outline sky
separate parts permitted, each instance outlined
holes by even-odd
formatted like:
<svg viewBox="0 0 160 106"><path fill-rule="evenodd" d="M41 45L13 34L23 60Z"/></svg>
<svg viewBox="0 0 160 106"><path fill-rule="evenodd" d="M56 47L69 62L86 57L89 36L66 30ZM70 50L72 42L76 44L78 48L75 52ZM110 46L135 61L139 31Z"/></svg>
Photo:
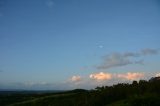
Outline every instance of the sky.
<svg viewBox="0 0 160 106"><path fill-rule="evenodd" d="M79 88L90 89L96 87L96 86L109 85L122 82L130 82L134 80L147 79L160 75L160 1L158 0L0 0L0 89L16 89L51 90L62 90Z"/></svg>

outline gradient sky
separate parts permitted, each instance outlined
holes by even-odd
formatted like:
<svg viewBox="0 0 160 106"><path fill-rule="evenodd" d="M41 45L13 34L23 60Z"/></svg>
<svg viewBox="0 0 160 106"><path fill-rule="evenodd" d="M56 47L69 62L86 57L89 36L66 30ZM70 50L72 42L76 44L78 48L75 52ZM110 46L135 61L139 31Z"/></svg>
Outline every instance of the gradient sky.
<svg viewBox="0 0 160 106"><path fill-rule="evenodd" d="M93 75L109 75L117 73L119 78L129 78L124 76L129 72L136 73L160 73L160 57L159 53L160 47L160 4L159 0L0 0L0 89L70 89L78 87L83 88L90 88L94 86L87 84L99 79ZM111 80L107 83L113 84L116 78ZM102 80L92 84L95 85L101 83ZM125 57L127 53L132 55ZM103 79L111 78L107 76Z"/></svg>

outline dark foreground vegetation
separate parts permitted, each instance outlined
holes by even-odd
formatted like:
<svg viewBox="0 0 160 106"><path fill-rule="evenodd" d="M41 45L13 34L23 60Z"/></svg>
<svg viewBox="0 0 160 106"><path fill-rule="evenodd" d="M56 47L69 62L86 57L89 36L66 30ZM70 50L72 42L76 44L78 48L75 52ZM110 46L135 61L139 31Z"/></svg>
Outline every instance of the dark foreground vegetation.
<svg viewBox="0 0 160 106"><path fill-rule="evenodd" d="M135 81L132 82L132 84L128 84L122 83L116 85L110 86L108 86L98 87L93 90L86 90L78 89L70 91L55 93L33 93L29 94L25 93L10 93L4 93L0 94L0 106L160 106L160 77L154 77L156 78L151 78L149 81L141 80L139 82Z"/></svg>

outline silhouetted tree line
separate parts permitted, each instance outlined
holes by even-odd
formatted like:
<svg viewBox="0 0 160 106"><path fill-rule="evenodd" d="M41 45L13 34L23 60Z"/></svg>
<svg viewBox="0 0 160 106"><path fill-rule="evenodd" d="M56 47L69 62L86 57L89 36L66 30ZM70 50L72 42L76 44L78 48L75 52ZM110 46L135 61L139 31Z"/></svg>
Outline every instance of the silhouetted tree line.
<svg viewBox="0 0 160 106"><path fill-rule="evenodd" d="M93 97L94 94L93 102L94 101L98 102L94 104L102 103L100 104L103 105L109 104L116 101L127 99L127 103L128 102L130 103L127 105L131 105L135 106L138 105L149 106L160 106L160 77L153 77L155 78L151 78L149 81L143 80L138 81L140 82L134 81L133 80L132 84L121 83L111 86L106 86L98 87L93 91L91 91ZM97 97L98 99L98 100L96 99ZM97 100L94 100L95 99Z"/></svg>

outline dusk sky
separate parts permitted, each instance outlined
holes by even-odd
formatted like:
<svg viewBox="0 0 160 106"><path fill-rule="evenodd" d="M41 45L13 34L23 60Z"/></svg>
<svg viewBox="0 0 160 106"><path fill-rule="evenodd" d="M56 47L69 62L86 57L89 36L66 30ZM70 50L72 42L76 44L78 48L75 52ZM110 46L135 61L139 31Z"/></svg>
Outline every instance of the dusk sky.
<svg viewBox="0 0 160 106"><path fill-rule="evenodd" d="M135 80L146 79L160 75L160 0L0 0L0 89L32 89L37 90L41 89L43 90L54 89L58 90L80 88L90 89L102 85L110 85L121 82L129 82Z"/></svg>

